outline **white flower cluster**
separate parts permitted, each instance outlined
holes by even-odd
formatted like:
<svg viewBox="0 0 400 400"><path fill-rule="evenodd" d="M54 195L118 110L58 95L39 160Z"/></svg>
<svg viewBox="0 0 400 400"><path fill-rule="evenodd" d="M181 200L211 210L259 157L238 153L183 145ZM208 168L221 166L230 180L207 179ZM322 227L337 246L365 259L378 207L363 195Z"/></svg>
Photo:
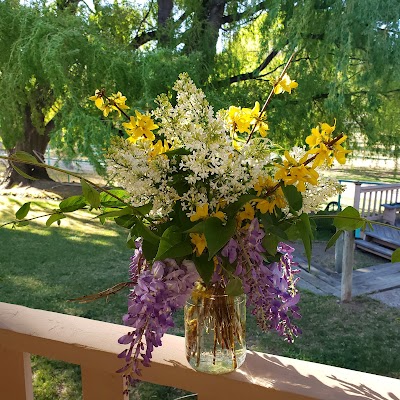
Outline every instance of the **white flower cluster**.
<svg viewBox="0 0 400 400"><path fill-rule="evenodd" d="M120 138L115 140L112 145L108 155L109 163L109 173L116 183L127 191L131 196L130 201L132 205L136 207L145 205L149 203L153 205L150 215L154 217L166 215L171 211L174 203L179 197L176 191L171 184L172 180L171 173L174 169L170 164L168 157L150 157L150 142L146 141L137 141L134 145Z"/></svg>
<svg viewBox="0 0 400 400"><path fill-rule="evenodd" d="M325 203L331 198L336 195L340 193L344 190L343 186L339 184L337 180L333 178L326 176L320 176L318 186L308 185L306 190L303 194L303 206L301 212L308 213L314 212L318 211L321 205Z"/></svg>
<svg viewBox="0 0 400 400"><path fill-rule="evenodd" d="M180 75L173 89L177 92L175 107L171 103L167 95L160 95L156 100L158 107L152 112L152 116L158 126L157 136L168 143L170 154L151 155L155 145L151 141L140 139L133 144L121 139L114 142L109 153L110 171L116 182L131 195L131 202L134 207L152 203L151 216L166 217L171 211L175 203L179 200L183 211L190 217L195 214L198 207L208 203L208 212L212 215L220 207L234 202L242 195L249 192L257 182L268 176L274 176L274 162L277 156L274 152L274 144L267 138L254 138L239 151L234 148L228 127L225 122L226 113L220 111L215 116L212 108L208 103L203 92L195 86L186 73ZM313 210L337 190L333 180L325 180L318 188L309 185L304 195L304 213ZM305 154L305 149L295 148L290 152L297 159Z"/></svg>

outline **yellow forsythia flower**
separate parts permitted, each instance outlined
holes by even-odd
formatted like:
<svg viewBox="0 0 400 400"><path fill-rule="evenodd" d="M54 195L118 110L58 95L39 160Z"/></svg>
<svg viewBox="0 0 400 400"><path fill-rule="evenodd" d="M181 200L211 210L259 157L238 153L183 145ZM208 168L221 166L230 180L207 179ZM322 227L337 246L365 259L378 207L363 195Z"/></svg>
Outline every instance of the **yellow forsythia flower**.
<svg viewBox="0 0 400 400"><path fill-rule="evenodd" d="M253 118L252 115L252 110L248 108L242 108L234 106L230 106L228 112L227 123L230 127L233 132L239 131L239 133L250 132L250 124Z"/></svg>
<svg viewBox="0 0 400 400"><path fill-rule="evenodd" d="M258 101L255 104L254 108L252 109L251 114L253 118L251 122L251 124L256 125L255 130L255 131L259 131L259 132L262 137L266 137L267 135L267 131L269 130L269 126L268 125L265 121L265 112L263 112L260 116L260 105Z"/></svg>
<svg viewBox="0 0 400 400"><path fill-rule="evenodd" d="M198 220L207 218L208 216L208 203L205 203L205 204L198 206L196 206L196 213L190 217L190 221L194 222Z"/></svg>
<svg viewBox="0 0 400 400"><path fill-rule="evenodd" d="M267 212L272 213L274 212L275 206L282 209L286 206L286 200L283 193L282 189L276 185L279 183L268 176L263 177L258 177L258 182L254 186L255 191L256 189L257 195L262 198L252 200L257 204L256 207L263 215ZM271 190L271 194L267 193Z"/></svg>
<svg viewBox="0 0 400 400"><path fill-rule="evenodd" d="M255 216L255 212L251 204L250 203L246 203L244 207L244 210L238 213L237 216L239 221L241 222L244 220L253 220Z"/></svg>
<svg viewBox="0 0 400 400"><path fill-rule="evenodd" d="M311 130L311 134L306 139L306 143L311 147L307 154L312 154L316 156L313 162L313 168L320 166L325 162L329 165L331 165L334 158L341 164L345 164L345 158L346 154L352 152L344 149L341 145L347 138L347 135L342 135L337 141L332 135L336 127L336 119L333 127L326 123L320 123L320 125Z"/></svg>
<svg viewBox="0 0 400 400"><path fill-rule="evenodd" d="M200 256L203 252L207 246L206 238L205 238L204 234L192 233L189 234L191 241L194 245L195 247L194 251L195 251L197 256Z"/></svg>
<svg viewBox="0 0 400 400"><path fill-rule="evenodd" d="M278 81L274 88L274 92L275 94L279 94L285 92L291 93L291 90L298 87L298 83L297 82L293 80L294 81L291 80L288 74L284 74L284 75L279 82Z"/></svg>
<svg viewBox="0 0 400 400"><path fill-rule="evenodd" d="M169 150L169 146L166 140L164 140L164 145L161 140L158 140L157 143L152 146L152 150L149 153L150 157L153 158L168 151Z"/></svg>
<svg viewBox="0 0 400 400"><path fill-rule="evenodd" d="M96 90L94 95L90 97L89 96L89 100L94 101L95 104L98 109L103 110L104 104L103 96L103 92L99 90Z"/></svg>
<svg viewBox="0 0 400 400"><path fill-rule="evenodd" d="M299 192L304 192L306 188L305 183L309 183L313 185L318 185L318 180L319 174L315 171L313 167L306 166L303 164L307 161L308 154L306 154L297 162L290 154L286 150L284 154L286 159L282 165L277 165L278 170L275 174L275 180L281 180L287 185L296 185Z"/></svg>
<svg viewBox="0 0 400 400"><path fill-rule="evenodd" d="M146 139L153 141L155 137L152 131L158 128L158 125L154 123L154 121L149 116L141 114L139 111L135 110L136 118L132 116L130 118L130 122L122 124L130 137L129 140L134 142L138 139L143 137Z"/></svg>

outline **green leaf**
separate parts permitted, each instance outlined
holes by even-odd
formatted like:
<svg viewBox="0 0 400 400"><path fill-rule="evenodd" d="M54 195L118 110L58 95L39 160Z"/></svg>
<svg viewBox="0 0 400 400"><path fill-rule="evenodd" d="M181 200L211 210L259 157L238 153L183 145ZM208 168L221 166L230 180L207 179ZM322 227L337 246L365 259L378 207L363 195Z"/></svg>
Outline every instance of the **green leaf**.
<svg viewBox="0 0 400 400"><path fill-rule="evenodd" d="M31 163L38 164L39 162L34 156L26 152L22 151L16 151L12 156L12 158L17 160L20 162L27 162Z"/></svg>
<svg viewBox="0 0 400 400"><path fill-rule="evenodd" d="M275 255L277 252L277 247L279 243L282 240L278 236L270 232L267 232L264 237L262 243L263 246L267 252L271 255Z"/></svg>
<svg viewBox="0 0 400 400"><path fill-rule="evenodd" d="M80 182L82 187L82 191L85 198L91 206L91 207L96 209L100 207L101 202L100 200L100 196L99 192L92 187L85 179L81 178Z"/></svg>
<svg viewBox="0 0 400 400"><path fill-rule="evenodd" d="M100 193L100 201L102 206L105 207L122 207L126 205L124 202L122 202L111 195L112 194L124 200L130 197L129 196L129 195L125 190L121 189L112 189L107 191L109 193L103 192Z"/></svg>
<svg viewBox="0 0 400 400"><path fill-rule="evenodd" d="M12 162L10 160L10 163L14 170L20 175L26 178L27 179L34 180L38 180L38 178L35 178L27 174L19 168Z"/></svg>
<svg viewBox="0 0 400 400"><path fill-rule="evenodd" d="M189 242L181 242L170 248L159 257L157 256L156 255L155 260L160 260L168 258L178 258L187 256L193 253L193 248Z"/></svg>
<svg viewBox="0 0 400 400"><path fill-rule="evenodd" d="M15 214L17 219L20 220L24 219L27 215L29 213L30 209L31 202L26 202L28 203L23 204Z"/></svg>
<svg viewBox="0 0 400 400"><path fill-rule="evenodd" d="M287 185L282 184L281 186L285 196L288 202L290 209L296 212L300 210L302 208L303 202L302 194L298 191L296 187L292 185Z"/></svg>
<svg viewBox="0 0 400 400"><path fill-rule="evenodd" d="M48 227L52 225L54 222L58 222L58 225L60 220L66 217L64 214L60 213L56 213L56 214L51 215L46 222L46 226Z"/></svg>
<svg viewBox="0 0 400 400"><path fill-rule="evenodd" d="M155 258L159 260L164 258L166 257L163 257L164 253L165 253L177 244L181 242L182 236L182 234L177 226L173 225L165 229L159 241L159 245L158 250Z"/></svg>
<svg viewBox="0 0 400 400"><path fill-rule="evenodd" d="M116 210L115 210L103 213L97 216L99 218L111 218L120 217L126 215L132 216L133 208L129 206L126 207L122 209Z"/></svg>
<svg viewBox="0 0 400 400"><path fill-rule="evenodd" d="M137 238L133 232L133 235L131 230L128 234L126 242L128 248L135 248L136 246L135 242Z"/></svg>
<svg viewBox="0 0 400 400"><path fill-rule="evenodd" d="M83 209L86 205L86 202L84 196L80 195L81 196L72 196L62 201L59 205L60 210L63 212L71 212L75 211L79 209Z"/></svg>
<svg viewBox="0 0 400 400"><path fill-rule="evenodd" d="M152 260L155 258L158 248L158 244L155 244L151 242L144 240L143 239L142 245L142 249L144 257L145 255L146 260Z"/></svg>
<svg viewBox="0 0 400 400"><path fill-rule="evenodd" d="M243 294L243 288L241 279L235 277L231 277L226 287L226 294L230 296L237 296Z"/></svg>
<svg viewBox="0 0 400 400"><path fill-rule="evenodd" d="M228 242L235 232L236 226L236 218L229 218L225 226L219 219L215 217L210 217L205 222L205 227L204 232L207 243L207 247L209 251L209 259L211 260L214 255Z"/></svg>
<svg viewBox="0 0 400 400"><path fill-rule="evenodd" d="M290 225L286 230L285 232L287 236L287 239L291 241L295 241L301 238L301 235L298 228L297 221L296 221Z"/></svg>
<svg viewBox="0 0 400 400"><path fill-rule="evenodd" d="M193 260L196 266L196 268L199 274L203 281L206 285L208 284L213 274L214 270L214 263L212 259L208 257L207 253L205 252L199 257L194 257Z"/></svg>
<svg viewBox="0 0 400 400"><path fill-rule="evenodd" d="M333 224L338 229L351 231L365 227L365 219L361 218L359 212L352 206L347 207L334 217Z"/></svg>
<svg viewBox="0 0 400 400"><path fill-rule="evenodd" d="M20 221L15 224L15 226L19 227L28 226L30 223L30 221L24 220L22 221Z"/></svg>
<svg viewBox="0 0 400 400"><path fill-rule="evenodd" d="M174 223L181 227L182 231L184 231L188 229L193 226L193 222L191 222L185 211L182 210L182 206L180 201L177 201L174 206L173 209L176 216L175 220L177 221Z"/></svg>
<svg viewBox="0 0 400 400"><path fill-rule="evenodd" d="M152 243L158 246L160 241L160 237L149 229L150 228L143 224L143 222L138 219L136 219L137 221L135 225L135 230L138 236L142 237L143 239Z"/></svg>
<svg viewBox="0 0 400 400"><path fill-rule="evenodd" d="M329 240L327 243L325 250L325 251L332 247L333 246L344 231L345 230L340 229L335 232L335 233Z"/></svg>
<svg viewBox="0 0 400 400"><path fill-rule="evenodd" d="M148 215L153 206L153 204L151 203L149 203L142 206L137 207L133 207L133 209L139 213L144 216Z"/></svg>
<svg viewBox="0 0 400 400"><path fill-rule="evenodd" d="M400 262L400 248L397 249L392 253L391 260L392 263L396 262Z"/></svg>
<svg viewBox="0 0 400 400"><path fill-rule="evenodd" d="M129 229L133 227L137 222L138 220L135 216L131 215L123 215L123 216L115 218L114 222L118 225L125 228ZM101 220L104 217L100 217Z"/></svg>
<svg viewBox="0 0 400 400"><path fill-rule="evenodd" d="M206 220L202 220L204 221L199 222L189 229L185 230L184 233L204 233L205 225Z"/></svg>

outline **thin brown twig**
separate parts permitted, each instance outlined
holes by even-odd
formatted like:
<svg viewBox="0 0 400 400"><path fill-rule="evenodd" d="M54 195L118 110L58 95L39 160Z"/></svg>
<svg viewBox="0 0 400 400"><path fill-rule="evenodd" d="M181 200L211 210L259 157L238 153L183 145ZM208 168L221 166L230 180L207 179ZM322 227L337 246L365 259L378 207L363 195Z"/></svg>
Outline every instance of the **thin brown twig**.
<svg viewBox="0 0 400 400"><path fill-rule="evenodd" d="M290 57L280 75L276 82L274 84L268 96L268 97L260 111L258 117L259 120L261 120L262 116L275 93L275 88L279 83L282 79L291 63L296 53L297 52L293 52ZM246 144L248 144L258 124L254 124L246 142Z"/></svg>
<svg viewBox="0 0 400 400"><path fill-rule="evenodd" d="M101 298L106 297L106 300L108 300L108 297L112 295L117 293L123 289L127 287L133 286L136 282L128 281L126 282L121 282L103 291L96 293L82 296L77 298L69 299L66 301L70 302L74 302L85 303L93 301Z"/></svg>
<svg viewBox="0 0 400 400"><path fill-rule="evenodd" d="M101 191L106 193L124 204L129 205L129 203L126 203L123 199L97 184L85 178L78 174L53 166L39 162L31 162L27 160L22 160L17 157L12 156L1 156L0 154L0 159L4 159L13 162L21 163L26 164L33 165L53 170L58 171L85 181L90 185L96 188Z"/></svg>

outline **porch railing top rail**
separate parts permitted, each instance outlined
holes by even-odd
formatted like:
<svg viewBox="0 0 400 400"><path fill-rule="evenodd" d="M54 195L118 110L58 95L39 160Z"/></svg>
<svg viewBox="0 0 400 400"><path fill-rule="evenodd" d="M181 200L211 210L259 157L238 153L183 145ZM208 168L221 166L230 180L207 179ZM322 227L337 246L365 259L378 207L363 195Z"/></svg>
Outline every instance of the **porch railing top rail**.
<svg viewBox="0 0 400 400"><path fill-rule="evenodd" d="M163 385L171 386L198 393L198 400L217 399L223 400L248 398L255 399L264 399L270 395L277 400L297 400L316 399L331 400L349 399L353 400L360 399L400 400L400 380L319 364L256 352L249 351L244 365L237 371L224 375L210 375L196 372L186 363L184 338L170 335L166 335L163 341L163 346L155 350L151 368L143 368L143 380ZM0 303L0 351L19 353L30 353L81 365L82 371L91 371L90 377L97 371L100 377L107 373L112 374L121 366L121 361L116 356L124 348L116 342L119 337L127 332L129 328L119 325L4 303ZM9 377L11 373L0 357L0 398L2 398L3 378L1 371L7 371ZM95 385L102 386L102 379L97 379ZM83 399L102 398L88 395ZM111 399L123 398L117 395Z"/></svg>

